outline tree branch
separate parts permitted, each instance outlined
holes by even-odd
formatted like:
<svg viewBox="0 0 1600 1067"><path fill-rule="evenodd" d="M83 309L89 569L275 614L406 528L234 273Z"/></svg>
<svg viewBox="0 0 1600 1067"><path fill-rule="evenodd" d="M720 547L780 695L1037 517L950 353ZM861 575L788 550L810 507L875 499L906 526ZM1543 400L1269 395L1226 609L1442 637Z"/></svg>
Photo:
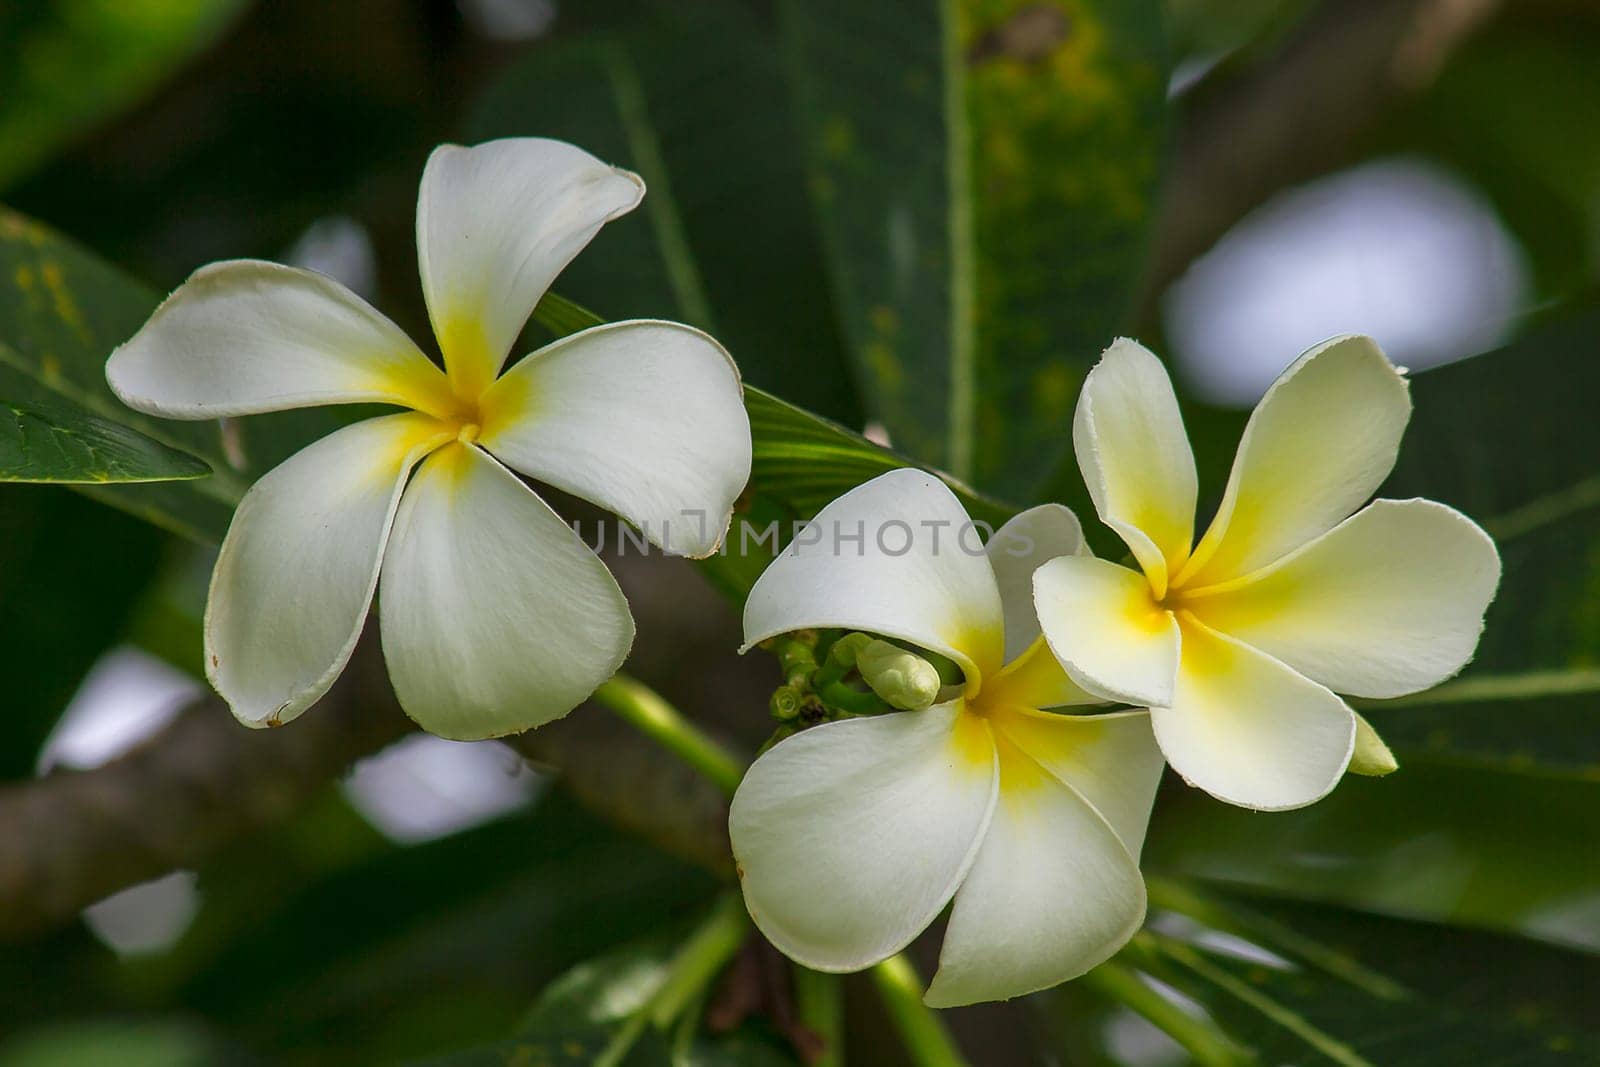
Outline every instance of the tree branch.
<svg viewBox="0 0 1600 1067"><path fill-rule="evenodd" d="M0 936L20 937L72 920L82 908L115 891L179 868L196 866L221 845L249 831L285 818L358 758L379 749L412 728L391 695L376 648L362 646L344 676L312 714L286 728L253 732L238 725L219 698L209 697L187 707L162 730L125 755L93 770L60 772L0 790Z"/></svg>
<svg viewBox="0 0 1600 1067"><path fill-rule="evenodd" d="M398 708L378 649L370 634L335 687L309 714L278 730L249 730L237 724L219 698L209 696L188 706L167 726L128 753L93 770L60 772L0 790L0 938L25 938L72 920L83 908L112 893L179 868L199 866L222 845L290 816L357 761L416 729ZM685 764L601 708L587 705L564 719L505 741L528 758L553 770L581 803L624 830L638 834L670 853L727 877L732 871L726 828L727 803L720 791Z"/></svg>

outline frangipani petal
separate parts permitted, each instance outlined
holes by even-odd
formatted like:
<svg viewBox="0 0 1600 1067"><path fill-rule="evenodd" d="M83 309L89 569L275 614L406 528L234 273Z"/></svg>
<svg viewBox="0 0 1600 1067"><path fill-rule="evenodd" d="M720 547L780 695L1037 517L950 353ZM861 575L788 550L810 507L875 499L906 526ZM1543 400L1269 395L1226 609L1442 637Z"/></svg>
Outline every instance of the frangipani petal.
<svg viewBox="0 0 1600 1067"><path fill-rule="evenodd" d="M1353 750L1356 726L1354 714L1335 694L1259 651L1208 628L1189 617L1183 623L1183 656L1172 706L1151 708L1152 726L1167 760L1187 781L1223 801L1258 810L1281 810L1309 805L1329 793L1343 775Z"/></svg>
<svg viewBox="0 0 1600 1067"><path fill-rule="evenodd" d="M173 419L207 419L321 405L363 402L392 403L440 415L450 399L445 377L397 326L339 283L313 272L262 261L238 260L211 264L198 270L168 297L139 331L111 355L105 370L110 387L124 403L137 410Z"/></svg>
<svg viewBox="0 0 1600 1067"><path fill-rule="evenodd" d="M1095 808L1112 827L1134 861L1140 854L1165 761L1154 736L1147 710L1097 714L1063 714L1008 712L991 715L991 723L1004 737Z"/></svg>
<svg viewBox="0 0 1600 1067"><path fill-rule="evenodd" d="M828 504L763 573L746 600L744 619L746 648L778 634L819 626L872 632L908 641L957 660L970 681L999 669L1003 661L1004 641L1000 597L988 558L961 545L970 520L954 494L935 475L908 468L888 472L853 489Z"/></svg>
<svg viewBox="0 0 1600 1067"><path fill-rule="evenodd" d="M207 676L242 723L257 727L289 722L323 696L344 668L359 637L378 578L379 564L408 472L439 435L437 422L425 415L401 414L366 420L340 430L306 447L264 476L247 493L235 513L212 575L204 628Z"/></svg>
<svg viewBox="0 0 1600 1067"><path fill-rule="evenodd" d="M1044 563L1059 556L1092 554L1083 538L1081 526L1073 511L1059 504L1044 504L1020 512L1000 527L988 541L986 548L999 588L1005 621L1005 658L1009 662L1022 655L1039 636L1040 631L1033 602L1032 578L1035 570Z"/></svg>
<svg viewBox="0 0 1600 1067"><path fill-rule="evenodd" d="M1335 691L1365 697L1392 697L1425 689L1455 674L1471 658L1500 575L1500 560L1492 539L1470 519L1443 504L1416 499L1404 501L1379 500L1250 579L1185 602L1207 625L1251 645Z"/></svg>
<svg viewBox="0 0 1600 1067"><path fill-rule="evenodd" d="M752 441L738 371L726 351L704 332L671 322L633 321L596 327L557 341L522 360L491 386L482 399L484 422L480 444L514 469L610 509L641 528L652 542L666 550L698 558L715 552L730 521L732 505L750 476Z"/></svg>
<svg viewBox="0 0 1600 1067"><path fill-rule="evenodd" d="M1243 433L1230 478L1216 516L1180 577L1187 588L1199 588L1241 577L1271 563L1335 526L1368 499L1392 468L1411 409L1407 381L1369 337L1349 336L1331 340L1304 353L1269 389L1255 409Z"/></svg>
<svg viewBox="0 0 1600 1067"><path fill-rule="evenodd" d="M1018 657L1007 664L1003 670L985 681L983 699L987 706L1038 709L1103 704L1105 699L1086 690L1069 675L1049 647L1045 639L1041 636Z"/></svg>
<svg viewBox="0 0 1600 1067"><path fill-rule="evenodd" d="M634 209L645 192L638 176L610 166L569 143L537 138L494 140L468 148L443 144L430 155L420 186L416 224L419 262L423 291L452 385L460 396L476 396L495 377L538 300L565 266L587 245L604 223Z"/></svg>
<svg viewBox="0 0 1600 1067"><path fill-rule="evenodd" d="M986 723L962 711L959 701L920 711L838 721L814 727L779 743L751 766L732 801L729 829L749 913L768 940L792 959L816 970L842 972L863 969L900 951L942 911L972 864L994 805L996 778L994 745Z"/></svg>
<svg viewBox="0 0 1600 1067"><path fill-rule="evenodd" d="M1169 705L1178 668L1180 633L1173 616L1154 601L1145 575L1097 557L1059 557L1043 565L1034 575L1035 604L1041 626L1052 651L1074 680L1086 689L1105 698L1146 706Z"/></svg>
<svg viewBox="0 0 1600 1067"><path fill-rule="evenodd" d="M1083 385L1074 421L1073 440L1079 466L1100 518L1123 538L1146 573L1157 598L1165 594L1169 572L1182 564L1192 544L1197 487L1195 464L1171 382L1160 360L1137 342L1120 338L1106 351Z"/></svg>
<svg viewBox="0 0 1600 1067"><path fill-rule="evenodd" d="M449 739L472 740L524 731L565 715L615 672L627 655L634 633L627 603L608 570L570 527L512 474L479 449L454 442L432 455L416 473L402 500L382 572L379 610L383 648L396 693L406 713L427 731Z"/></svg>
<svg viewBox="0 0 1600 1067"><path fill-rule="evenodd" d="M931 1007L947 1007L1020 996L1077 977L1111 956L1137 931L1145 915L1146 895L1139 868L1105 819L1074 792L1007 741L999 740L1001 787L993 815L975 861L956 895L936 974L924 998Z"/></svg>

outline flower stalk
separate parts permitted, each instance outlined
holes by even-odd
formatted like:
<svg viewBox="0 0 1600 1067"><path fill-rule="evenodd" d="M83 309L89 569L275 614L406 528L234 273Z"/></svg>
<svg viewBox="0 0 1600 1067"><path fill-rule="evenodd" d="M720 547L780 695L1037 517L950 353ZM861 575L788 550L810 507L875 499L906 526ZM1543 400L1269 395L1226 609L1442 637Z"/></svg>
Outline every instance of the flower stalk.
<svg viewBox="0 0 1600 1067"><path fill-rule="evenodd" d="M675 955L661 984L642 1007L622 1027L596 1060L596 1067L614 1067L623 1062L648 1025L664 1030L683 1017L701 1000L708 985L735 955L748 933L749 923L742 905L736 894L728 893L719 898L710 913Z"/></svg>
<svg viewBox="0 0 1600 1067"><path fill-rule="evenodd" d="M1242 1050L1202 1020L1192 1015L1143 980L1135 969L1115 961L1108 961L1082 977L1081 981L1101 995L1118 1002L1144 1018L1165 1033L1186 1050L1196 1063L1205 1067L1228 1067L1247 1062Z"/></svg>
<svg viewBox="0 0 1600 1067"><path fill-rule="evenodd" d="M744 772L743 762L689 720L656 692L634 679L618 674L600 686L592 698L609 709L693 767L730 797L736 790Z"/></svg>
<svg viewBox="0 0 1600 1067"><path fill-rule="evenodd" d="M820 972L796 965L794 969L794 991L799 1022L819 1040L819 1050L815 1059L809 1060L809 1067L843 1067L843 1051L844 1006L842 979L837 975Z"/></svg>
<svg viewBox="0 0 1600 1067"><path fill-rule="evenodd" d="M923 1002L923 984L912 963L902 952L871 968L870 974L893 1024L898 1032L909 1056L916 1067L966 1067L967 1063L945 1026L934 1011Z"/></svg>

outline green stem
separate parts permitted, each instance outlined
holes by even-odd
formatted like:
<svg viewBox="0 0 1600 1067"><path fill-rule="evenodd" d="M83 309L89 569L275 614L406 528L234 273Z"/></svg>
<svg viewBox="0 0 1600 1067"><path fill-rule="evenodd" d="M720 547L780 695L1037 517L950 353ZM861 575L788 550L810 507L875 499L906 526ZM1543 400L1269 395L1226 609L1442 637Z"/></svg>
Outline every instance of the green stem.
<svg viewBox="0 0 1600 1067"><path fill-rule="evenodd" d="M922 982L908 958L901 953L877 965L869 973L913 1063L920 1067L966 1067L967 1063L940 1019L923 1001Z"/></svg>
<svg viewBox="0 0 1600 1067"><path fill-rule="evenodd" d="M748 934L749 922L742 901L737 893L729 892L719 898L711 913L675 956L666 979L653 996L647 1010L650 1017L658 1026L666 1027L682 1012L738 951Z"/></svg>
<svg viewBox="0 0 1600 1067"><path fill-rule="evenodd" d="M1189 1052L1195 1062L1203 1067L1229 1067L1246 1062L1243 1052L1225 1036L1203 1021L1191 1015L1142 980L1135 970L1112 960L1103 964L1078 979L1084 984L1104 996L1122 1004L1156 1026Z"/></svg>
<svg viewBox="0 0 1600 1067"><path fill-rule="evenodd" d="M687 1011L704 993L707 986L736 954L748 933L748 920L738 893L727 893L720 897L709 914L673 957L665 977L647 1002L628 1020L595 1061L596 1067L615 1067L625 1059L649 1024L664 1030Z"/></svg>
<svg viewBox="0 0 1600 1067"><path fill-rule="evenodd" d="M856 715L876 715L894 710L875 693L868 690L858 690L843 682L836 682L828 685L819 685L816 690L817 697L826 705L837 710Z"/></svg>
<svg viewBox="0 0 1600 1067"><path fill-rule="evenodd" d="M744 765L719 743L703 732L654 691L634 679L618 674L602 685L595 693L593 698L692 766L731 797L744 774Z"/></svg>
<svg viewBox="0 0 1600 1067"><path fill-rule="evenodd" d="M842 981L838 975L821 973L797 965L794 969L794 990L799 1021L822 1041L819 1057L811 1061L809 1067L844 1067L843 1042L843 992Z"/></svg>
<svg viewBox="0 0 1600 1067"><path fill-rule="evenodd" d="M678 1021L671 1043L670 1056L673 1067L692 1067L694 1060L694 1043L700 1031L700 1024L705 1011L705 1003L708 998L708 990L702 989Z"/></svg>

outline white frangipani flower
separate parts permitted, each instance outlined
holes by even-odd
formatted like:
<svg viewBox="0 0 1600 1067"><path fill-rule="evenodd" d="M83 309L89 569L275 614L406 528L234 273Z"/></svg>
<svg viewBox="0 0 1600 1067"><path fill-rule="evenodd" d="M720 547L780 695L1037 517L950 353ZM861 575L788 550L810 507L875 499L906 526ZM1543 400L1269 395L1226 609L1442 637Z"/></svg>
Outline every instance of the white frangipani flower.
<svg viewBox="0 0 1600 1067"><path fill-rule="evenodd" d="M747 643L814 626L870 631L940 653L961 665L965 682L949 700L926 709L825 723L781 742L753 764L733 800L729 829L749 914L772 943L792 958L816 970L840 972L866 968L902 950L954 899L938 970L925 998L934 1007L1008 998L1061 983L1100 963L1123 945L1142 923L1147 898L1137 862L1162 765L1144 710L1073 716L1039 709L1096 703L1062 672L1041 639L1029 600L1028 576L1043 559L1084 550L1077 521L1065 508L1050 504L1019 515L994 535L985 554L961 547L971 521L949 488L926 472L902 468L867 482L827 505L814 520L823 538L788 550L769 566L748 597L744 622Z"/></svg>
<svg viewBox="0 0 1600 1067"><path fill-rule="evenodd" d="M1314 347L1288 368L1262 399L1246 426L1219 510L1198 545L1192 545L1197 489L1195 465L1170 381L1157 357L1128 339L1114 343L1084 384L1073 428L1077 457L1098 514L1128 544L1139 569L1077 555L1051 560L1034 576L1035 607L1050 645L1070 676L1093 693L1150 707L1154 731L1168 761L1186 780L1225 801L1266 811L1304 806L1326 795L1346 772L1357 733L1357 718L1336 692L1381 699L1428 688L1459 671L1473 653L1501 572L1498 553L1488 534L1461 513L1431 500L1379 500L1357 511L1390 472L1411 409L1406 380L1369 338L1348 335Z"/></svg>
<svg viewBox="0 0 1600 1067"><path fill-rule="evenodd" d="M376 590L383 647L397 694L407 713L428 731L453 739L476 739L524 730L563 715L616 671L630 648L634 627L622 593L601 561L512 469L603 505L637 524L663 549L700 557L715 550L750 471L751 442L737 368L716 341L689 326L657 321L618 322L566 337L501 370L534 306L556 276L605 223L635 208L644 192L641 180L561 141L517 139L435 150L422 177L417 216L419 274L446 368L441 371L391 322L338 283L315 273L259 261L226 261L197 270L109 360L106 376L117 395L137 410L174 418L208 419L316 405L377 401L411 410L363 420L315 442L260 479L240 503L215 567L205 621L207 676L244 724L278 725L296 717L325 693L347 663Z"/></svg>

